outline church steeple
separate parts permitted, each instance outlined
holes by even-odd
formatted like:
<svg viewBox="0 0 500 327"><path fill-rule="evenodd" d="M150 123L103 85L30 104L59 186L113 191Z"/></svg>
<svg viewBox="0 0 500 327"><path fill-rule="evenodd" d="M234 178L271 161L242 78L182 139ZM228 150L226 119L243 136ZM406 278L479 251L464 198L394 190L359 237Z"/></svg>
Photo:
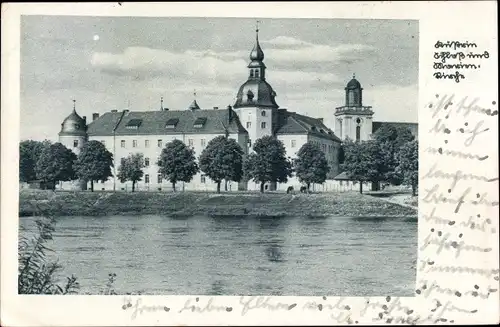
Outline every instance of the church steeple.
<svg viewBox="0 0 500 327"><path fill-rule="evenodd" d="M256 26L256 42L249 56L251 61L248 66L249 70L249 79L265 80L265 71L266 67L263 62L264 58L264 53L259 43L259 29L258 25L259 21L257 21Z"/></svg>

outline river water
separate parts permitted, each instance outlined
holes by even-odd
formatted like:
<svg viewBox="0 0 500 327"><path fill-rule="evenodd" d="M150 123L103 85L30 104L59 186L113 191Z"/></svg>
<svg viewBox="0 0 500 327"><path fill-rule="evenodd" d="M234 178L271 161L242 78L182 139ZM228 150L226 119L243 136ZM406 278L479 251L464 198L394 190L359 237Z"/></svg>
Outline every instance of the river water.
<svg viewBox="0 0 500 327"><path fill-rule="evenodd" d="M55 251L52 256L64 266L61 277L75 275L79 280L82 292L97 294L105 288L109 272L117 275L114 288L120 294L128 292L146 294L235 295L384 296L413 296L416 275L415 262L417 255L417 223L415 219L401 218L359 218L339 217L317 218L290 217L278 218L222 218L200 217L174 218L166 216L144 216L58 217L53 241L48 244ZM34 228L34 217L20 217L20 223L29 234Z"/></svg>

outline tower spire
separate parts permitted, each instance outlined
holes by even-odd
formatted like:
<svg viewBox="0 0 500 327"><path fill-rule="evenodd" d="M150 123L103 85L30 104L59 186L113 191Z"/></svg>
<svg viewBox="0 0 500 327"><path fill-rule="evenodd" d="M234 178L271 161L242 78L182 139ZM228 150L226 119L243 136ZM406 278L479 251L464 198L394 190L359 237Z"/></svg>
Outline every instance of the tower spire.
<svg viewBox="0 0 500 327"><path fill-rule="evenodd" d="M355 79L355 73L353 73L353 79Z"/></svg>
<svg viewBox="0 0 500 327"><path fill-rule="evenodd" d="M76 100L75 99L71 100L73 101L73 111L76 112Z"/></svg>
<svg viewBox="0 0 500 327"><path fill-rule="evenodd" d="M161 111L163 111L163 96L161 96L161 101L160 99L161 105Z"/></svg>

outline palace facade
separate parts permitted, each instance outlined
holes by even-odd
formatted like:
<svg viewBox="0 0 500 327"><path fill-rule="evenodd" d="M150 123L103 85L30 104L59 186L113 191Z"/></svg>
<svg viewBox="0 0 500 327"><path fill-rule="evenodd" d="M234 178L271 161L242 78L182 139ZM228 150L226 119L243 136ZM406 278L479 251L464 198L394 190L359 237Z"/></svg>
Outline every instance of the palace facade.
<svg viewBox="0 0 500 327"><path fill-rule="evenodd" d="M255 141L263 136L272 135L283 142L288 157L293 158L304 143L311 142L318 144L324 153L331 169L326 184L329 189L348 187L348 181L341 177L339 169L339 152L342 141L348 138L355 140L366 140L384 123L372 121L373 112L371 107L362 105L362 86L354 77L347 84L345 91L345 105L337 108L335 112L335 125L333 130L325 125L322 118L313 118L280 108L276 101L276 93L266 79L266 66L264 62L264 53L259 43L258 29L255 44L250 54L248 68L248 79L238 88L235 105L222 108L201 108L195 99L188 107L182 110L170 110L163 107L163 99L158 110L154 111L113 110L102 114L94 113L91 121L78 115L74 106L70 115L63 121L59 137L60 142L78 154L87 141L94 140L101 142L113 155L114 160L113 177L103 183L94 183L94 190L131 190L131 182L121 183L116 176L122 159L133 153L143 153L145 162L144 177L137 185L138 190L171 190L171 184L160 176L156 163L165 144L175 139L182 141L194 149L197 159L210 140L221 135L225 135L236 140L246 154L250 152ZM186 190L216 190L216 184L200 171L189 183L179 183L176 188ZM249 182L228 182L228 190L259 190L259 183ZM266 184L266 190L285 189L289 186L300 187L300 182L293 176L287 183L275 185ZM69 188L78 187L79 183L61 183L60 188ZM413 132L417 131L416 124L408 124Z"/></svg>

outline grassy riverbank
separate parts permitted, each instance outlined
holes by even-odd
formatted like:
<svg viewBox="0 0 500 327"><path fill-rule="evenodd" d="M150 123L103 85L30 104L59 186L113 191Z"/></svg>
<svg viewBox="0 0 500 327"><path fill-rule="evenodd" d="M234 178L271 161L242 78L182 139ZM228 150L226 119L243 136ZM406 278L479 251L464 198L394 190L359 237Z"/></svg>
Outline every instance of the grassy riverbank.
<svg viewBox="0 0 500 327"><path fill-rule="evenodd" d="M29 216L47 214L58 216L88 215L93 216L126 214L127 215L162 214L178 216L206 215L215 216L364 216L378 216L382 217L397 216L407 216L416 217L416 210L391 203L370 196L353 193L298 194L270 193L263 194L246 192L242 193L221 193L223 194L189 192L167 193L139 192L134 193L116 192L81 192L22 190L20 194L20 216Z"/></svg>

